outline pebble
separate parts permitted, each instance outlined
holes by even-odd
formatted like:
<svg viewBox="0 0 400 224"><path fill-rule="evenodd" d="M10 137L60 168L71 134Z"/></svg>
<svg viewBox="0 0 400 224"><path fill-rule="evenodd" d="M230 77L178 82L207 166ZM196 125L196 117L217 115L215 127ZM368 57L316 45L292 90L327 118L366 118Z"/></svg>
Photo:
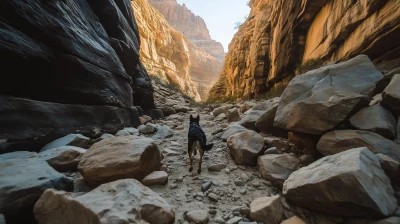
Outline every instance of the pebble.
<svg viewBox="0 0 400 224"><path fill-rule="evenodd" d="M217 217L214 219L215 223L221 224L225 224L225 220L221 217Z"/></svg>
<svg viewBox="0 0 400 224"><path fill-rule="evenodd" d="M211 209L210 211L209 209L209 214L213 215L217 214L217 211L215 209Z"/></svg>
<svg viewBox="0 0 400 224"><path fill-rule="evenodd" d="M176 184L171 184L170 187L171 189L175 189L179 186Z"/></svg>
<svg viewBox="0 0 400 224"><path fill-rule="evenodd" d="M235 217L227 221L227 224L238 224L238 222L242 220L242 217Z"/></svg>
<svg viewBox="0 0 400 224"><path fill-rule="evenodd" d="M215 193L210 193L208 196L208 198L212 201L217 202L219 199L218 195L214 194Z"/></svg>
<svg viewBox="0 0 400 224"><path fill-rule="evenodd" d="M280 154L280 152L276 147L272 147L268 149L267 149L264 154Z"/></svg>
<svg viewBox="0 0 400 224"><path fill-rule="evenodd" d="M242 186L246 183L242 180L239 179L235 180L235 182L234 182L236 186Z"/></svg>
<svg viewBox="0 0 400 224"><path fill-rule="evenodd" d="M177 180L180 182L183 182L183 177L181 176L179 177L178 178Z"/></svg>
<svg viewBox="0 0 400 224"><path fill-rule="evenodd" d="M210 186L211 188L212 183L211 182L208 182L204 183L201 187L202 191L205 192L208 190L209 190Z"/></svg>
<svg viewBox="0 0 400 224"><path fill-rule="evenodd" d="M167 172L167 166L166 165L162 165L160 169L160 171L164 171Z"/></svg>
<svg viewBox="0 0 400 224"><path fill-rule="evenodd" d="M220 164L213 164L209 166L208 167L208 171L214 172L218 172L225 168L226 168L226 164L222 163L218 163Z"/></svg>
<svg viewBox="0 0 400 224"><path fill-rule="evenodd" d="M249 177L244 173L241 174L241 179L246 183L249 179Z"/></svg>
<svg viewBox="0 0 400 224"><path fill-rule="evenodd" d="M230 169L227 168L223 171L227 174L231 173L230 172Z"/></svg>

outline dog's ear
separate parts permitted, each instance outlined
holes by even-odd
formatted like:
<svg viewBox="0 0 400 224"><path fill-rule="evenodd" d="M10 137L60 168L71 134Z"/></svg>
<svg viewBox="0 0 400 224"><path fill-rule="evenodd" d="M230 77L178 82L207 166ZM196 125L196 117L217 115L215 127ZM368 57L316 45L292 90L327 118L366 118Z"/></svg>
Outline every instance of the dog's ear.
<svg viewBox="0 0 400 224"><path fill-rule="evenodd" d="M198 123L199 121L200 123L200 115L198 115L196 119Z"/></svg>
<svg viewBox="0 0 400 224"><path fill-rule="evenodd" d="M192 117L194 116L190 115L190 123L192 123L194 118Z"/></svg>

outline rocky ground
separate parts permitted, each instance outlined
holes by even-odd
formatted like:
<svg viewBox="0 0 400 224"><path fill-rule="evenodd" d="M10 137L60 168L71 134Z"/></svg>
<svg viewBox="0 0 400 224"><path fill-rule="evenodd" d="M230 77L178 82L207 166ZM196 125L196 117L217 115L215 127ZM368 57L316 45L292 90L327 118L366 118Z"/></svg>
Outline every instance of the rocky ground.
<svg viewBox="0 0 400 224"><path fill-rule="evenodd" d="M153 82L158 110L157 117L162 111L164 118L153 118L142 114L140 118L142 125L136 128L128 127L114 133L104 133L97 138L91 139L80 134L71 134L48 143L38 153L25 151L7 153L0 156L0 213L4 214L8 223L171 223L219 223L240 224L251 223L280 224L400 224L400 174L399 115L400 95L399 91L400 77L395 71L382 75L365 56L360 56L349 61L315 70L293 79L280 98L215 105L200 105L191 103L180 94L161 84ZM197 173L199 155L194 156L194 171L189 173L189 158L187 154L187 136L190 115L200 116L200 124L213 148L205 153L200 174ZM3 218L0 214L0 224Z"/></svg>

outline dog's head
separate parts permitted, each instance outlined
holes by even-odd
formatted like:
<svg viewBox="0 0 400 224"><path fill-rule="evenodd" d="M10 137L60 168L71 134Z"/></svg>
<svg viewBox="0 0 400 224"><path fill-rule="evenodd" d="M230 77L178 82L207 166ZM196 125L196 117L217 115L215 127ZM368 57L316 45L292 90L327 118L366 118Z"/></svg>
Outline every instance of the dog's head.
<svg viewBox="0 0 400 224"><path fill-rule="evenodd" d="M194 123L199 124L200 120L200 115L197 116L197 118L194 118L191 114L190 117L190 125L192 125Z"/></svg>

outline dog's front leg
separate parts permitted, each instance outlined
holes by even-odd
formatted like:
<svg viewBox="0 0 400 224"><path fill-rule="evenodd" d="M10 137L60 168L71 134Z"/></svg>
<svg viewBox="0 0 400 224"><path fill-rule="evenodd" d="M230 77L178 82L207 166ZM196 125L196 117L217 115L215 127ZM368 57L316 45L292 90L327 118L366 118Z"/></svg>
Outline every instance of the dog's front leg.
<svg viewBox="0 0 400 224"><path fill-rule="evenodd" d="M192 143L189 139L188 143L188 147L189 161L190 163L189 172L192 172L193 168L193 161L192 154L193 150L192 147Z"/></svg>

